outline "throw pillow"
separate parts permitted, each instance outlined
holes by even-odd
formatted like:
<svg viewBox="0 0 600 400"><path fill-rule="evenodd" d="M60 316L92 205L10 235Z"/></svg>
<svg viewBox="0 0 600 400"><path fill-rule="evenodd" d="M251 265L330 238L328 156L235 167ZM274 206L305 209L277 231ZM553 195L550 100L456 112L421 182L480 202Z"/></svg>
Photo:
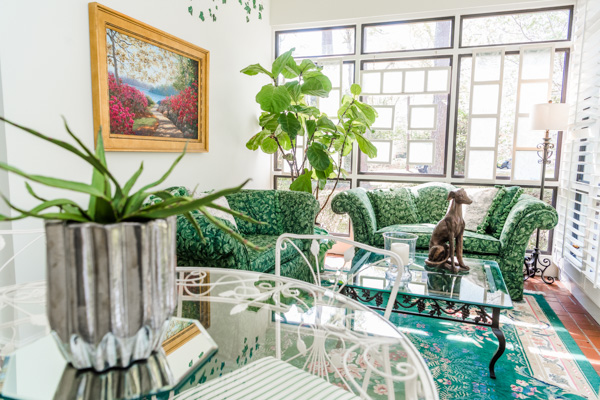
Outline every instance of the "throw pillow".
<svg viewBox="0 0 600 400"><path fill-rule="evenodd" d="M238 227L234 218L233 215L229 214L224 211L209 207L205 207L206 211L211 215L215 217L229 222L233 225L236 230L238 230ZM231 209L227 200L224 196L213 201L213 203L227 209ZM202 198L211 193L212 192L203 192L194 195L194 198Z"/></svg>
<svg viewBox="0 0 600 400"><path fill-rule="evenodd" d="M473 202L469 205L465 204L462 206L463 216L465 223L465 230L477 232L479 227L484 221L499 189L495 187L490 188L466 188L465 190Z"/></svg>
<svg viewBox="0 0 600 400"><path fill-rule="evenodd" d="M367 192L369 199L373 206L375 212L378 229L397 224L413 224L418 223L418 218L416 212L416 208L410 190L405 188L387 190L381 189L374 190Z"/></svg>
<svg viewBox="0 0 600 400"><path fill-rule="evenodd" d="M485 233L490 234L496 238L499 238L503 229L504 225L509 214L513 207L519 199L524 190L518 186L514 186L512 187L500 187L497 197L494 201L495 204L491 207L487 220L487 227L485 227Z"/></svg>

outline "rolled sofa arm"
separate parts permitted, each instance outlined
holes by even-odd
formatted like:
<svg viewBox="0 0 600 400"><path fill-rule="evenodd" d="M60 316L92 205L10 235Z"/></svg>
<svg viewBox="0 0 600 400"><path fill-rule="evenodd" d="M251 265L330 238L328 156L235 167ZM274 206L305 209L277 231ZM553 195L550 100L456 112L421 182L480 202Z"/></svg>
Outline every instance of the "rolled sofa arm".
<svg viewBox="0 0 600 400"><path fill-rule="evenodd" d="M278 199L278 211L277 209L279 224L281 230L280 234L286 233L299 234L314 234L315 217L319 209L319 204L312 194L304 192L286 191L277 191Z"/></svg>
<svg viewBox="0 0 600 400"><path fill-rule="evenodd" d="M524 257L529 239L535 229L549 230L554 228L558 222L558 213L554 208L534 197L527 195L521 195L518 201L511 210L504 225L500 238L501 247L500 252L500 256L503 260L502 265L502 273L512 299L517 301L522 299L523 291L523 269Z"/></svg>
<svg viewBox="0 0 600 400"><path fill-rule="evenodd" d="M377 228L375 212L367 195L367 191L363 188L355 188L336 194L332 200L331 206L333 211L337 214L349 214L351 219L354 233L354 240L369 245L373 245L373 238Z"/></svg>

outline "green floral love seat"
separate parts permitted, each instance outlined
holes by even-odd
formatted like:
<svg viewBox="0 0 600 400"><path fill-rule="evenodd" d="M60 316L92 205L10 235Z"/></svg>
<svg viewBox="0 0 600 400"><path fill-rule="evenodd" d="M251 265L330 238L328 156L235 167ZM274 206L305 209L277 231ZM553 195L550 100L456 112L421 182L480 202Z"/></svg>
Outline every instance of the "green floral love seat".
<svg viewBox="0 0 600 400"><path fill-rule="evenodd" d="M254 224L235 218L235 224L226 219L221 219L223 223L240 234L250 242L260 247L267 247L262 251L257 251L242 244L209 222L207 218L199 212L193 212L194 217L200 226L204 237L204 242L199 236L193 225L182 215L177 216L177 264L181 266L199 266L240 269L268 273L273 273L275 268L275 242L282 233L307 234L326 234L326 231L314 227L314 222L319 206L314 197L307 193L276 190L242 190L226 197L228 204L231 209L245 214L266 224ZM290 245L281 253L281 275L312 282L312 274L299 253ZM189 191L184 187L167 188L174 196L190 196ZM303 251L305 256L310 259L309 242L299 240L294 243ZM321 258L332 244L324 242L321 245ZM146 202L161 202L159 198L151 196Z"/></svg>
<svg viewBox="0 0 600 400"><path fill-rule="evenodd" d="M449 205L447 198L449 192L457 188L447 183L428 183L408 188L368 191L362 188L356 188L337 194L332 201L332 210L339 214L349 214L352 221L355 241L378 247L384 246L382 233L393 231L413 232L419 236L417 243L418 251L427 252L432 232L436 224L444 217ZM464 231L464 253L466 257L495 260L499 264L512 299L521 301L523 293L523 265L525 252L530 236L536 228L547 230L555 227L558 221L558 215L555 209L543 202L531 196L523 194L519 186L500 188L483 221L476 231Z"/></svg>

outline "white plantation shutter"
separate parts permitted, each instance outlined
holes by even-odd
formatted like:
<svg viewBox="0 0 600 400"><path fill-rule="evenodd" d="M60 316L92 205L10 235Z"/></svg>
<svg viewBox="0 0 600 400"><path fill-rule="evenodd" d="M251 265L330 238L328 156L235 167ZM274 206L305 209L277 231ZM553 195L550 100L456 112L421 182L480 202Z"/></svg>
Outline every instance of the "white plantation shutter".
<svg viewBox="0 0 600 400"><path fill-rule="evenodd" d="M580 0L575 8L574 33L574 45L570 81L571 92L568 101L571 105L571 130L563 150L560 168L561 173L557 209L560 218L555 237L554 245L556 261L568 273L574 270L578 271L580 279L588 279L595 289L600 285L600 154L600 0Z"/></svg>

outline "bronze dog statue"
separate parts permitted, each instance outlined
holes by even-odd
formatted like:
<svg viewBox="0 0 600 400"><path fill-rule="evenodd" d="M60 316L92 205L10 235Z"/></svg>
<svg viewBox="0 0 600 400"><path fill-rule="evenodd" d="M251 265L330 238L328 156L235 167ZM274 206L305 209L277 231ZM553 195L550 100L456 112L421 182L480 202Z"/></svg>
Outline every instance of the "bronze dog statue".
<svg viewBox="0 0 600 400"><path fill-rule="evenodd" d="M470 270L463 260L463 236L465 227L465 223L462 214L462 204L471 204L472 200L468 196L465 190L461 188L450 192L447 199L451 201L448 211L443 219L438 223L433 231L429 245L429 252L428 259L425 260L426 265L433 267L444 268L456 273L460 270L465 271ZM458 261L458 267L456 267L456 261Z"/></svg>

